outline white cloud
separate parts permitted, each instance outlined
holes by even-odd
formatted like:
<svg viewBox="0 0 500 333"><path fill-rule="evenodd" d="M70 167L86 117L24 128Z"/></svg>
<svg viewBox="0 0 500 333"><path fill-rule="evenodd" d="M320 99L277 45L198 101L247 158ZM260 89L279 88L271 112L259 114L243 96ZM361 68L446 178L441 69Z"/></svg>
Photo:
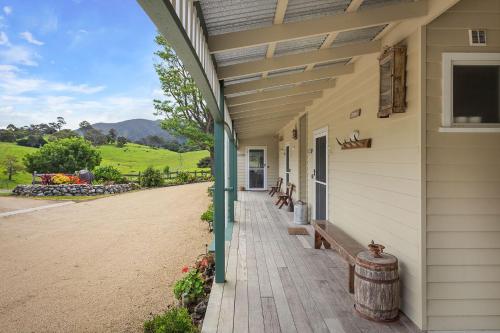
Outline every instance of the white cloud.
<svg viewBox="0 0 500 333"><path fill-rule="evenodd" d="M10 44L9 41L8 37L6 33L2 31L0 31L0 45L8 45Z"/></svg>
<svg viewBox="0 0 500 333"><path fill-rule="evenodd" d="M14 46L10 45L7 49L0 50L0 61L7 64L11 64L31 66L38 66L36 59L40 57L37 53L25 47L21 46Z"/></svg>
<svg viewBox="0 0 500 333"><path fill-rule="evenodd" d="M4 6L3 8L3 12L7 15L10 15L12 12L12 7L8 6Z"/></svg>
<svg viewBox="0 0 500 333"><path fill-rule="evenodd" d="M49 81L41 79L22 76L18 67L11 65L0 65L0 91L6 95L12 96L27 93L48 94L54 92L60 93L61 92L87 95L99 92L106 88L103 86L90 86L86 84L79 84L77 85L70 82L65 83Z"/></svg>
<svg viewBox="0 0 500 333"><path fill-rule="evenodd" d="M20 33L21 38L25 40L29 43L40 46L45 44L44 43L44 42L38 40L33 36L31 32L27 31Z"/></svg>
<svg viewBox="0 0 500 333"><path fill-rule="evenodd" d="M91 94L99 92L105 89L105 87L103 86L90 86L86 84L75 85L71 83L52 83L47 86L51 90L63 92L69 92L87 94Z"/></svg>

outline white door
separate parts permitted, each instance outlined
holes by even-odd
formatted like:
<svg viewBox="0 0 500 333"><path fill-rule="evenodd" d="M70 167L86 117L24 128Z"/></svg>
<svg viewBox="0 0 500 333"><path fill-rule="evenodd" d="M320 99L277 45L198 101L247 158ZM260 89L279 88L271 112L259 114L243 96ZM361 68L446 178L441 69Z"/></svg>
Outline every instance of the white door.
<svg viewBox="0 0 500 333"><path fill-rule="evenodd" d="M327 129L322 129L314 132L314 163L313 176L314 212L315 219L320 220L324 220L328 219L328 186L327 182L328 178L328 140Z"/></svg>
<svg viewBox="0 0 500 333"><path fill-rule="evenodd" d="M267 151L265 147L247 147L247 189L250 190L267 190Z"/></svg>

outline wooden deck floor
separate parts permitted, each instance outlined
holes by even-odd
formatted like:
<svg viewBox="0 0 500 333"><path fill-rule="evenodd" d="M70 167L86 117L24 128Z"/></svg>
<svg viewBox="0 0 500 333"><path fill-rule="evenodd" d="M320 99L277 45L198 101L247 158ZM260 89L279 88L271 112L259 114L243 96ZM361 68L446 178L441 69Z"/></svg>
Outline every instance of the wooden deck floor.
<svg viewBox="0 0 500 333"><path fill-rule="evenodd" d="M376 323L361 318L353 312L354 299L347 291L347 265L333 250L314 250L313 245L312 228L307 226L311 236L292 236L287 234L287 227L292 224L292 213L277 209L267 194L260 192L241 192L236 207L232 241L226 245L226 284L214 284L211 295L203 327L202 333L229 332L241 333L250 332L335 332L356 333L360 332L401 333L421 332L403 314L398 322L388 324Z"/></svg>

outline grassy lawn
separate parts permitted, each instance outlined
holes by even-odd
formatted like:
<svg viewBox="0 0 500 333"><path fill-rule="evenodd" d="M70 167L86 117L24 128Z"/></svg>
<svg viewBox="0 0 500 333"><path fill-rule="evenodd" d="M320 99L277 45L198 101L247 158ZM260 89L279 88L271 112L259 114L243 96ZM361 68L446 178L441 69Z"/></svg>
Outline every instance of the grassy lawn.
<svg viewBox="0 0 500 333"><path fill-rule="evenodd" d="M97 148L101 152L102 160L101 165L111 165L116 167L123 173L137 173L150 166L162 169L168 165L171 171L184 170L189 171L200 170L196 165L201 158L209 155L209 151L199 151L183 153L181 154L164 149L155 149L145 146L129 143L125 147L121 148L111 145L105 145ZM25 147L10 143L0 142L0 161L10 154L16 156L21 163L23 156L36 150L36 148ZM15 176L12 182L8 182L5 174L0 169L0 188L5 189L12 189L18 184L30 184L32 178L30 174L26 172L22 172Z"/></svg>

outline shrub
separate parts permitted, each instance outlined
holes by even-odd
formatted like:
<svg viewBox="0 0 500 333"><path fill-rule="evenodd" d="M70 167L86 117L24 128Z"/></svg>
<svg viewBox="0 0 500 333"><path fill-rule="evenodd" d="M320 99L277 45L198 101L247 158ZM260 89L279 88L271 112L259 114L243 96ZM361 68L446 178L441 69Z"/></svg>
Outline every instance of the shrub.
<svg viewBox="0 0 500 333"><path fill-rule="evenodd" d="M213 230L214 213L214 209L213 204L214 203L210 204L208 208L201 216L201 220L207 222L209 225L209 231L212 232Z"/></svg>
<svg viewBox="0 0 500 333"><path fill-rule="evenodd" d="M112 166L100 166L102 167L97 167L94 171L94 176L96 181L99 182L105 182L126 183L127 181L126 179L119 170Z"/></svg>
<svg viewBox="0 0 500 333"><path fill-rule="evenodd" d="M214 209L213 204L210 204L208 208L201 216L201 220L205 221L209 223L212 223L214 219Z"/></svg>
<svg viewBox="0 0 500 333"><path fill-rule="evenodd" d="M125 137L121 136L119 136L116 140L116 147L120 148L124 147L127 142L127 139Z"/></svg>
<svg viewBox="0 0 500 333"><path fill-rule="evenodd" d="M194 325L190 316L186 308L172 308L167 311L162 315L154 316L151 320L144 322L144 333L197 333L198 329Z"/></svg>
<svg viewBox="0 0 500 333"><path fill-rule="evenodd" d="M53 184L57 184L55 185L62 184L67 184L71 183L71 178L63 174L57 174L53 176L51 180Z"/></svg>
<svg viewBox="0 0 500 333"><path fill-rule="evenodd" d="M42 173L72 173L77 170L86 169L90 170L99 165L102 159L100 153L88 142L81 138L70 138L58 140L47 144L35 152L25 156L24 161L27 171L31 173L35 171Z"/></svg>
<svg viewBox="0 0 500 333"><path fill-rule="evenodd" d="M29 147L34 147L36 148L44 146L47 142L41 135L28 135L28 136L17 140L17 145Z"/></svg>
<svg viewBox="0 0 500 333"><path fill-rule="evenodd" d="M196 177L188 172L184 171L178 171L177 175L176 179L177 177L178 182L182 184L189 183L196 181Z"/></svg>
<svg viewBox="0 0 500 333"><path fill-rule="evenodd" d="M204 296L204 282L200 274L196 269L192 269L188 271L186 266L182 271L187 271L187 274L181 279L176 282L174 288L174 293L175 297L183 302L183 304L191 304L195 302L200 297Z"/></svg>
<svg viewBox="0 0 500 333"><path fill-rule="evenodd" d="M163 185L164 183L164 179L162 174L161 171L152 167L148 167L141 175L140 184L141 185L145 187L158 187Z"/></svg>
<svg viewBox="0 0 500 333"><path fill-rule="evenodd" d="M165 166L163 170L164 174L169 174L170 172L170 166L166 165L168 166Z"/></svg>
<svg viewBox="0 0 500 333"><path fill-rule="evenodd" d="M207 156L200 159L197 164L198 168L210 168L211 166L212 161L211 157Z"/></svg>

